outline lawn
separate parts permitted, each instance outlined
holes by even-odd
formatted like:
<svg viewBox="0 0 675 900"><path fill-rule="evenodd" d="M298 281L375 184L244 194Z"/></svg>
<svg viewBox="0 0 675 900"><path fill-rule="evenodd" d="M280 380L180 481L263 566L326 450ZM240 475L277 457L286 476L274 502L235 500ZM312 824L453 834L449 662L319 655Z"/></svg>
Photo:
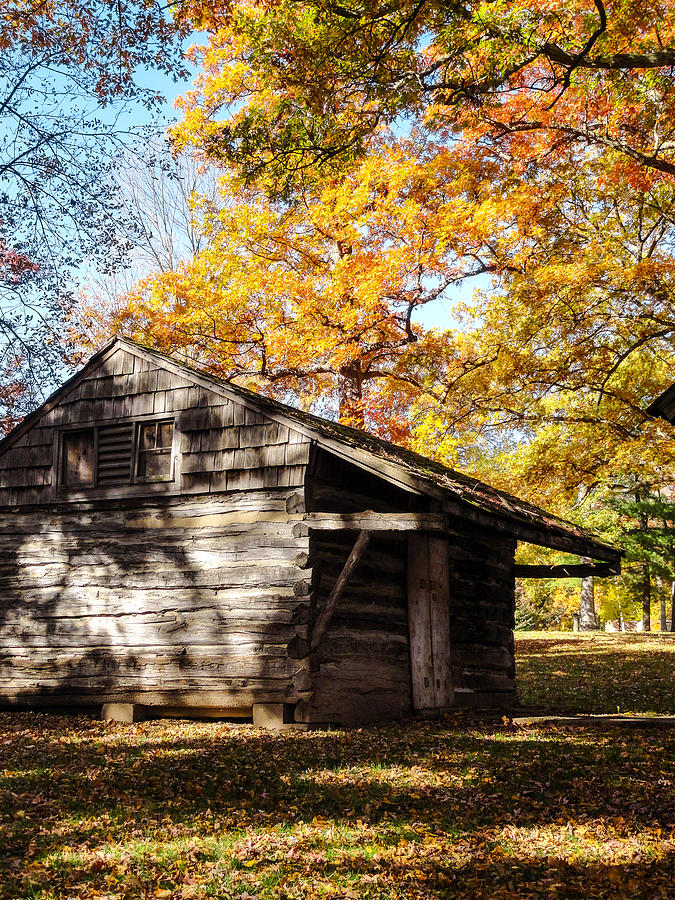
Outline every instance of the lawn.
<svg viewBox="0 0 675 900"><path fill-rule="evenodd" d="M289 898L581 898L672 898L675 873L675 731L650 728L515 727L507 720L455 715L438 722L408 722L351 731L266 733L247 725L166 720L127 726L103 724L90 718L8 713L0 714L0 897L4 900L74 898ZM610 700L603 683L609 674L620 708L638 710L639 704L617 686L641 685L644 710L665 711L667 690L672 690L672 643L646 637L640 645L619 637L612 646L600 638L602 664L589 665L589 641L527 635L517 645L527 703L534 708L567 699L574 686L573 665L598 673L596 704L593 679L584 685L578 708L606 711ZM626 680L610 660L628 656ZM548 682L560 678L563 686L554 690Z"/></svg>
<svg viewBox="0 0 675 900"><path fill-rule="evenodd" d="M516 632L517 675L520 702L534 711L572 713L604 713L675 714L675 634L656 633L646 634L623 634L551 632Z"/></svg>

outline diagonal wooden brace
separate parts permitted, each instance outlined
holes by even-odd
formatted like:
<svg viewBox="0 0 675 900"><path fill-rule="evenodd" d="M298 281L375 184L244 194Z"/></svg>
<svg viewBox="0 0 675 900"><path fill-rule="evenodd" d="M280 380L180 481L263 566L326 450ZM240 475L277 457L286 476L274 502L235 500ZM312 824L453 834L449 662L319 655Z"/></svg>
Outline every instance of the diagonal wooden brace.
<svg viewBox="0 0 675 900"><path fill-rule="evenodd" d="M310 640L310 647L313 651L318 645L323 637L337 605L351 576L367 548L370 538L370 531L362 530L359 534L354 546L325 604L318 615L313 627Z"/></svg>

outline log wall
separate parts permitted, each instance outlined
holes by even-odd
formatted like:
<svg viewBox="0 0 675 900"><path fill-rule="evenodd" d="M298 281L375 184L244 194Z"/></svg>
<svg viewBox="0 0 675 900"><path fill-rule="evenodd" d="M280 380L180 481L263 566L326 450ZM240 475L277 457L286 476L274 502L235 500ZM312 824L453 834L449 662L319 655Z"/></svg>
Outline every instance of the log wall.
<svg viewBox="0 0 675 900"><path fill-rule="evenodd" d="M370 720L399 718L411 710L411 683L408 651L405 553L406 535L373 535L364 555L346 587L319 647L307 662L312 674L313 693L297 708L296 716L300 721L351 724ZM305 488L308 510L319 512L350 512L368 509L380 511L407 511L420 505L416 497L326 451L315 450ZM310 541L310 556L313 569L312 619L325 603L355 542L358 532L312 531Z"/></svg>
<svg viewBox="0 0 675 900"><path fill-rule="evenodd" d="M451 657L455 690L455 706L512 706L517 700L515 674L514 639L515 581L512 570L517 541L502 533L475 526L465 520L451 520L449 539Z"/></svg>
<svg viewBox="0 0 675 900"><path fill-rule="evenodd" d="M412 711L406 573L406 536L375 534L335 611L323 641L308 666L312 669L314 693L298 707L297 716L304 721L333 721L345 723L399 717ZM467 519L451 519L448 547L450 587L450 622L452 671L456 706L505 706L516 701L513 634L514 594L513 562L516 540L473 524ZM413 495L356 468L351 464L321 450L314 453L306 487L308 509L319 512L353 512L372 508L381 512L407 511L437 511L436 500ZM356 532L317 532L312 532L310 551L314 569L313 618L325 602L356 539Z"/></svg>
<svg viewBox="0 0 675 900"><path fill-rule="evenodd" d="M299 698L294 686L298 665L287 651L298 635L311 574L296 563L307 558L308 541L291 534L299 515L286 511L296 503L292 490L276 490L207 497L97 503L20 512L0 511L0 696L4 702L93 704L113 700L146 704L230 708L246 714L254 702L295 702Z"/></svg>
<svg viewBox="0 0 675 900"><path fill-rule="evenodd" d="M314 674L314 693L297 710L296 717L301 721L339 723L349 725L367 721L400 718L411 710L411 687L408 648L408 630L406 596L405 536L374 536L349 581L310 666ZM356 532L313 532L310 546L316 584L314 602L319 609L324 604L354 544Z"/></svg>

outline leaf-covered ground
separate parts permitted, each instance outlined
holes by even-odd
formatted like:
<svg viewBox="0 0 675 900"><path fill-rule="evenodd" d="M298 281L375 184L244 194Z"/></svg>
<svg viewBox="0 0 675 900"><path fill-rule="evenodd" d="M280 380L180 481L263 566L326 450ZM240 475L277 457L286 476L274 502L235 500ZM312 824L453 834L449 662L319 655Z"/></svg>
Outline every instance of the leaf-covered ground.
<svg viewBox="0 0 675 900"><path fill-rule="evenodd" d="M640 634L623 634L551 632L516 632L517 677L520 701L525 707L544 712L614 714L618 713L675 714L675 634L662 633Z"/></svg>
<svg viewBox="0 0 675 900"><path fill-rule="evenodd" d="M289 898L495 898L673 898L675 880L675 732L664 729L516 727L506 721L457 715L436 723L413 721L352 731L267 733L246 725L166 720L131 726L103 724L90 718L6 712L0 715L0 896L1 900L75 898ZM569 679L568 666L559 663L554 639L536 649L532 635L518 644L533 707L549 701L550 685L541 683L542 699L533 694L533 664L541 665L542 646L554 653L546 676ZM647 638L641 655L633 656L633 677L648 691L651 652ZM664 712L665 696L660 685L651 685ZM672 680L672 669L659 669L655 677Z"/></svg>

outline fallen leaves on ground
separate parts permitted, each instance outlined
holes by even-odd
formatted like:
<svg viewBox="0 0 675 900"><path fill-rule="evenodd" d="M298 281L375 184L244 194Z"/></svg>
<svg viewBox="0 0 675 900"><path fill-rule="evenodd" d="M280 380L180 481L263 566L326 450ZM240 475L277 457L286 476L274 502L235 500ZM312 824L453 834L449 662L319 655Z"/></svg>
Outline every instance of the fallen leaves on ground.
<svg viewBox="0 0 675 900"><path fill-rule="evenodd" d="M519 697L524 706L545 712L613 714L620 713L653 714L675 714L675 633L620 634L614 633L516 632L517 677Z"/></svg>
<svg viewBox="0 0 675 900"><path fill-rule="evenodd" d="M83 716L8 713L0 714L0 899L5 900L127 900L145 898L252 900L322 898L442 898L506 900L513 898L671 898L675 864L675 756L672 730L542 726L515 727L508 719L459 713L437 722L411 721L349 731L267 733L246 724L161 719L131 726L106 724ZM529 636L520 663L550 652L549 666L567 672L553 641L535 646ZM635 678L642 684L638 661L648 661L652 651L644 648L635 658ZM545 702L551 686L545 684L538 704ZM527 689L534 690L531 667Z"/></svg>

